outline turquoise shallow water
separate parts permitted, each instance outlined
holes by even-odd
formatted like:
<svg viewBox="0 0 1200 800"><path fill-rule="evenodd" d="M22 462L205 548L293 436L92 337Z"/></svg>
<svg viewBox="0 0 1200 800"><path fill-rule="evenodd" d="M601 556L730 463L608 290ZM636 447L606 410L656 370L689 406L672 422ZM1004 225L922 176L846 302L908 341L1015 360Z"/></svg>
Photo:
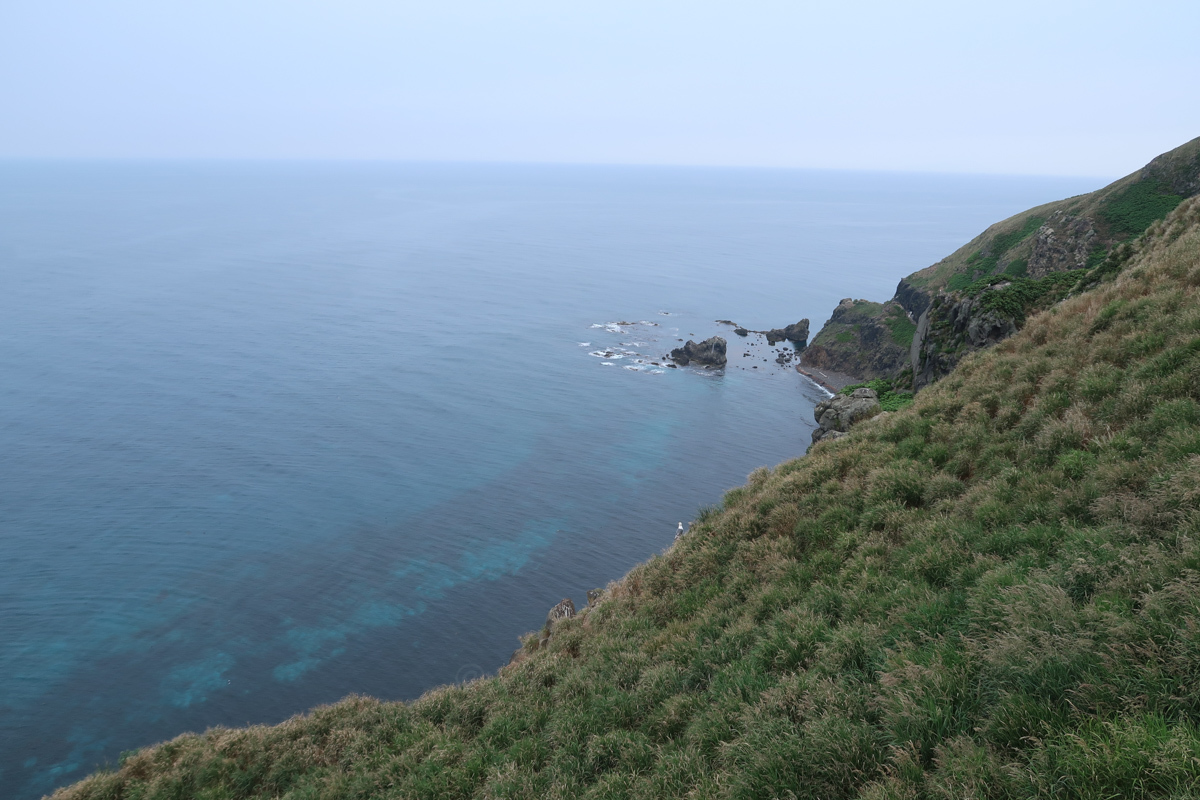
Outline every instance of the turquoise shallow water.
<svg viewBox="0 0 1200 800"><path fill-rule="evenodd" d="M648 363L679 342L719 333L718 317L765 329L810 317L815 332L842 296L887 299L901 276L947 254L989 224L1028 206L1091 189L1100 181L753 170L346 164L0 163L0 662L0 785L6 798L35 798L132 748L211 725L272 722L355 691L397 700L497 669L553 603L604 584L670 543L675 527L756 468L804 453L821 390L733 336L728 371L656 370Z"/></svg>

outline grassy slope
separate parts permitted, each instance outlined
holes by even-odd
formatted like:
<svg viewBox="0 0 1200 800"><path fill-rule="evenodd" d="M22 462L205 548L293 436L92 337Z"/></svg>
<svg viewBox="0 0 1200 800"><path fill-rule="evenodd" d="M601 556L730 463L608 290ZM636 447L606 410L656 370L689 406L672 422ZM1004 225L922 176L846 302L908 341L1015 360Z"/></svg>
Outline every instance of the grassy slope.
<svg viewBox="0 0 1200 800"><path fill-rule="evenodd" d="M958 250L937 263L906 277L909 282L931 292L947 288L956 290L981 277L1002 272L1015 262L1028 259L1032 246L1032 239L1038 228L1056 211L1079 214L1082 206L1090 200L1091 194L1059 201L1030 209L993 225ZM1017 266L1012 272L1020 272Z"/></svg>
<svg viewBox="0 0 1200 800"><path fill-rule="evenodd" d="M1116 279L1030 319L1022 333L963 361L952 375L924 391L912 407L859 426L849 438L819 445L805 458L757 471L673 548L612 585L598 608L560 625L548 646L489 679L434 691L409 705L354 697L275 726L192 734L132 755L113 773L99 774L56 795L59 800L94 798L620 797L845 798L1189 797L1200 776L1200 328L1200 200L1189 201L1156 227Z"/></svg>

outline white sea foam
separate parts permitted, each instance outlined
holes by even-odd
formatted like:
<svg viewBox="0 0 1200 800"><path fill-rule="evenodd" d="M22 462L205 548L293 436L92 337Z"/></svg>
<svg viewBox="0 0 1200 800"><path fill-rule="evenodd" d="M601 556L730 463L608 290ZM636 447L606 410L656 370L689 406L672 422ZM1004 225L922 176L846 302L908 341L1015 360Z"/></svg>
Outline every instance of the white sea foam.
<svg viewBox="0 0 1200 800"><path fill-rule="evenodd" d="M602 362L601 365L606 366L614 366L617 365L613 362Z"/></svg>
<svg viewBox="0 0 1200 800"><path fill-rule="evenodd" d="M592 344L589 342L577 342L578 346L584 347L588 347Z"/></svg>

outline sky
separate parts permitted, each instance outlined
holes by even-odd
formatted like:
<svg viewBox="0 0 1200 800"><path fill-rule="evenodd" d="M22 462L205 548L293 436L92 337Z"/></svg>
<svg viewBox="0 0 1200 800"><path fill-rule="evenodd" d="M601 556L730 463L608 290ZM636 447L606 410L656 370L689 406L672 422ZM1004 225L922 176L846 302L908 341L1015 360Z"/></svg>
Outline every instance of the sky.
<svg viewBox="0 0 1200 800"><path fill-rule="evenodd" d="M248 158L720 165L1115 177L1133 171L1157 154L1200 135L1200 1L991 2L828 2L757 0L229 0L0 0L0 158Z"/></svg>

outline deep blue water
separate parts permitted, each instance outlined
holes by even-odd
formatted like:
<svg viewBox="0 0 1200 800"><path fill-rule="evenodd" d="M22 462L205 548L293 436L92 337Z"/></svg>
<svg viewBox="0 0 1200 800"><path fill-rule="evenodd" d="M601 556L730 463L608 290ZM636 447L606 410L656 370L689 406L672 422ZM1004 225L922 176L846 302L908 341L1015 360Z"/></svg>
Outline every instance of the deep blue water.
<svg viewBox="0 0 1200 800"><path fill-rule="evenodd" d="M757 170L355 164L0 163L0 796L30 799L116 759L122 751L213 725L271 722L356 692L397 700L497 669L554 602L604 584L671 543L674 528L753 470L804 453L821 389L730 335L730 368L721 373L655 369L648 363L684 339L719 334L718 317L763 329L810 317L815 332L841 297L890 298L898 278L946 255L992 222L1033 205L1095 188L1101 181Z"/></svg>

